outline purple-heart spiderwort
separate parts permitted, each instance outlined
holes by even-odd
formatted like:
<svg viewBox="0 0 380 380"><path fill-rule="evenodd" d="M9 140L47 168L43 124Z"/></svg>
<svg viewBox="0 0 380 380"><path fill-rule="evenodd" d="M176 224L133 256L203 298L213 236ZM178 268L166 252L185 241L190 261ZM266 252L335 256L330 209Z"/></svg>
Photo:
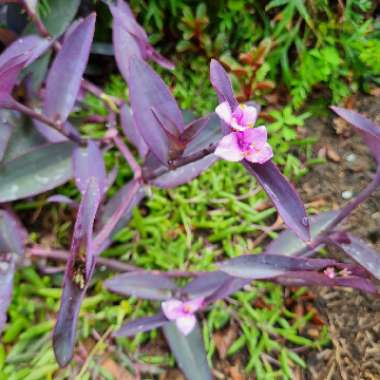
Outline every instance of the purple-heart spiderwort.
<svg viewBox="0 0 380 380"><path fill-rule="evenodd" d="M267 131L264 125L256 128L249 128L243 131L232 132L221 139L215 151L215 155L229 161L240 161L244 159L253 163L263 164L272 158L273 154L271 146L267 143Z"/></svg>
<svg viewBox="0 0 380 380"><path fill-rule="evenodd" d="M162 303L161 305L163 312L167 319L171 321L175 321L177 327L184 335L188 335L193 329L196 323L195 312L199 310L202 306L204 302L204 298L197 298L192 300L184 302L176 299L171 299Z"/></svg>

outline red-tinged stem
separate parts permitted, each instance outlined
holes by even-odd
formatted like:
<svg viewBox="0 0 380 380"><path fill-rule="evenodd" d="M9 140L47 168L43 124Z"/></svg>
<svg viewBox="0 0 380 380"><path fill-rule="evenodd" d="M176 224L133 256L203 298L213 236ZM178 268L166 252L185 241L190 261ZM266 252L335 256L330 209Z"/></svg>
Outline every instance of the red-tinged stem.
<svg viewBox="0 0 380 380"><path fill-rule="evenodd" d="M115 211L108 221L94 239L93 243L94 251L97 255L100 254L100 249L108 238L125 212L130 205L134 197L141 188L142 184L139 180L134 180L133 186L130 191L127 195L122 201L118 208Z"/></svg>
<svg viewBox="0 0 380 380"><path fill-rule="evenodd" d="M164 275L170 277L195 277L208 272L198 272L176 270L170 271L149 270L145 270L133 265L122 262L118 260L99 257L96 258L96 266L104 266L112 270L119 272L142 272L157 275ZM65 262L69 259L70 255L69 251L61 250L54 250L46 249L42 247L38 246L33 246L27 250L27 255L36 257L40 257Z"/></svg>
<svg viewBox="0 0 380 380"><path fill-rule="evenodd" d="M142 171L140 166L137 162L127 146L119 136L112 137L115 144L119 150L123 155L128 163L132 169L134 173L134 178L139 180L142 176Z"/></svg>
<svg viewBox="0 0 380 380"><path fill-rule="evenodd" d="M45 124L52 128L67 138L80 145L84 145L87 143L82 138L69 132L64 130L63 125L52 120L43 114L18 102L15 99L12 103L11 108L24 114Z"/></svg>

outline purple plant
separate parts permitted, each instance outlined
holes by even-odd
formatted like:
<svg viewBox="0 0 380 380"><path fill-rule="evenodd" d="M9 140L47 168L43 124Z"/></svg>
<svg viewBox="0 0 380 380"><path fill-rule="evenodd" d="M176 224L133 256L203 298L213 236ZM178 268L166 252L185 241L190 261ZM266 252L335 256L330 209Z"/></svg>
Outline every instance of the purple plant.
<svg viewBox="0 0 380 380"><path fill-rule="evenodd" d="M227 73L216 60L211 60L210 79L220 101L214 112L186 124L181 110L165 83L145 61L151 59L170 69L172 64L156 52L125 2L118 0L117 5L109 5L114 18L113 33L115 56L119 69L128 84L130 104L114 98L83 78L90 52L95 26L95 14L73 22L61 40L51 38L29 2L22 2L41 35L24 36L12 44L0 55L0 100L2 119L0 138L0 202L4 205L0 212L0 332L6 320L6 311L11 299L12 280L16 265L25 253L25 230L10 209L9 202L30 197L51 190L73 178L82 198L78 207L71 199L59 196L50 197L50 201L69 203L78 209L63 285L61 304L53 337L54 350L58 363L62 366L69 364L74 352L76 327L81 303L90 284L100 254L110 245L113 235L129 221L132 210L144 198L146 186L172 188L193 180L220 158L240 162L265 190L288 228L259 255L246 255L218 263L218 270L211 272L151 272L133 267L107 281L105 285L110 291L142 298L161 301L161 309L157 315L127 322L114 336L128 336L162 326L174 354L189 379L211 379L195 314L208 308L217 300L227 297L254 280L267 280L286 285L346 286L377 294L373 279L380 279L380 255L356 237L338 228L340 223L380 186L380 168L370 184L354 199L339 210L318 215L309 220L300 196L272 161L273 152L267 141L267 132L264 126L254 127L260 109L255 103L237 104ZM110 199L106 192L116 177L116 169L107 174L103 159L102 141L85 140L70 122L70 114L82 91L91 92L104 102L109 112L106 120L109 130L106 139L123 154L135 176ZM55 57L38 92L27 92L26 102L19 102L12 89L19 84L28 85L28 78L20 79L21 71L49 49L55 51ZM358 113L333 106L332 110L354 126L380 164L380 128ZM24 117L32 118L35 129L25 146L10 146L13 130ZM337 247L353 259L354 265L329 259L310 258L324 245ZM119 116L121 130L138 151L141 166L125 144L116 126ZM191 279L185 287L178 287L172 278L177 276ZM32 108L29 104L41 104L41 109Z"/></svg>

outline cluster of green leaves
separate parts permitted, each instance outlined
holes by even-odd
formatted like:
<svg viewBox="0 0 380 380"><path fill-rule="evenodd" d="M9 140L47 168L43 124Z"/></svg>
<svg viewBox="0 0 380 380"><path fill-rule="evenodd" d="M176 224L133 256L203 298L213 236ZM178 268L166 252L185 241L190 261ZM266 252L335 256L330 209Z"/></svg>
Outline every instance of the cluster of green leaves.
<svg viewBox="0 0 380 380"><path fill-rule="evenodd" d="M143 4L137 0L131 2L145 26L153 35L153 40L161 43L167 52L176 45L179 61L182 55L187 55L186 60L196 52L209 57L214 56L229 55L237 59L241 53L250 51L253 46L268 38L272 40L273 45L265 60L269 65L269 78L279 84L286 85L290 93L292 105L296 107L302 106L316 85L329 90L330 96L324 95L328 102L336 103L358 89L369 90L371 85L380 83L379 57L380 53L380 22L375 16L376 2L372 0L352 0L344 3L321 0L310 2L302 0L275 0L269 1L247 0L229 0L207 1L196 4L190 0L173 0L169 1L149 0Z"/></svg>

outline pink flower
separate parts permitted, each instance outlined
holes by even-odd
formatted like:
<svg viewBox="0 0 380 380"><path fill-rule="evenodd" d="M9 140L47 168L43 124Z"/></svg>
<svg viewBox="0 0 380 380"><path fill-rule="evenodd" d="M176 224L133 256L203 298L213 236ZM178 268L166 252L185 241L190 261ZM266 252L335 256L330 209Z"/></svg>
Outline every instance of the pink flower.
<svg viewBox="0 0 380 380"><path fill-rule="evenodd" d="M205 299L201 298L196 299L184 302L176 299L172 299L164 302L163 301L161 305L163 312L167 319L171 321L175 321L177 327L184 335L188 335L193 329L196 323L196 318L194 313L200 309Z"/></svg>
<svg viewBox="0 0 380 380"><path fill-rule="evenodd" d="M243 131L254 126L258 115L257 110L255 107L240 104L232 111L228 102L223 102L216 107L215 111L218 116L224 121L233 129L237 131Z"/></svg>
<svg viewBox="0 0 380 380"><path fill-rule="evenodd" d="M323 273L328 277L331 279L334 279L336 276L335 269L333 267L329 267L325 269Z"/></svg>
<svg viewBox="0 0 380 380"><path fill-rule="evenodd" d="M255 128L250 128L240 132L233 132L223 137L220 141L214 153L218 156L226 160L236 162L245 159L253 163L258 163L262 164L271 159L273 156L272 148L267 142L267 129L263 126Z"/></svg>

